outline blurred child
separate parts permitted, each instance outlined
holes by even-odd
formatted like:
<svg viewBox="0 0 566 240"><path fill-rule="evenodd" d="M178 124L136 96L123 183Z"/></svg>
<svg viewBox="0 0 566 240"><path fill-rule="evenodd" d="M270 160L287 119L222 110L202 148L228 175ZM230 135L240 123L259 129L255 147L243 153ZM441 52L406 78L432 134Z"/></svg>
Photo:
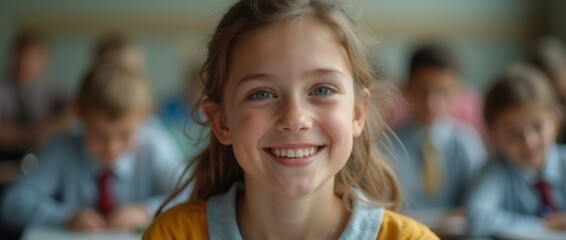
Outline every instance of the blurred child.
<svg viewBox="0 0 566 240"><path fill-rule="evenodd" d="M444 211L461 207L464 199L465 188L469 178L472 174L484 160L485 150L479 134L470 126L452 117L450 111L459 88L459 67L453 54L443 46L435 44L427 44L416 49L410 61L409 78L407 84L407 100L411 108L412 118L404 124L394 129L397 136L402 144L394 144L394 152L396 159L393 163L399 175L403 189L407 199L406 203L408 210L440 210Z"/></svg>
<svg viewBox="0 0 566 240"><path fill-rule="evenodd" d="M566 146L554 144L560 121L559 105L552 90L542 74L535 69L526 65L521 65L509 70L498 79L487 93L485 109L485 121L490 137L496 146L497 152L481 171L469 196L467 205L470 227L469 231L473 235L493 235L515 230L533 232L547 228L566 230L566 216L563 212L566 207L566 158Z"/></svg>
<svg viewBox="0 0 566 240"><path fill-rule="evenodd" d="M529 57L530 63L537 67L546 75L546 79L549 80L560 104L561 110L562 112L566 112L566 46L558 38L546 37L539 40L533 48ZM566 143L566 118L562 118L561 126L557 141L560 143Z"/></svg>
<svg viewBox="0 0 566 240"><path fill-rule="evenodd" d="M410 239L438 239L425 226L386 209L397 205L399 197L395 174L375 147L374 137L379 138L385 125L384 111L378 111L378 107L385 107L391 90L372 77L364 55L366 51L361 44L363 39L351 18L341 9L338 1L306 0L275 1L255 0L243 0L238 2L225 14L211 40L207 60L204 66L203 90L200 102L214 134L205 150L195 158L195 171L190 180L195 182L192 200L161 214L145 233L144 239Z"/></svg>
<svg viewBox="0 0 566 240"><path fill-rule="evenodd" d="M19 34L14 44L8 81L0 83L0 159L20 159L28 149L38 147L47 135L55 129L62 127L64 118L64 113L67 108L66 99L52 84L46 81L46 72L49 55L49 49L47 41L39 32L26 31Z"/></svg>
<svg viewBox="0 0 566 240"><path fill-rule="evenodd" d="M451 116L473 127L483 136L483 132L482 105L481 95L477 93L477 91L464 83L461 79L461 74L459 70L456 57L446 48L436 43L432 44L433 45L437 45L444 50L450 59L454 68L454 77L459 79L454 87L452 101L449 109ZM413 114L411 104L405 101L399 101L395 106L395 113L391 123L392 127L395 128L400 126L411 120ZM405 98L409 97L410 93L408 81L399 87L402 94Z"/></svg>
<svg viewBox="0 0 566 240"><path fill-rule="evenodd" d="M141 51L137 45L128 37L122 34L108 34L101 37L96 44L92 63L90 64L94 66L102 64L106 64L110 62L121 64L129 68L143 71L145 68L145 62Z"/></svg>
<svg viewBox="0 0 566 240"><path fill-rule="evenodd" d="M122 34L114 33L104 35L98 40L94 49L90 68L96 68L102 65L118 65L140 73L145 75L145 61L139 48L130 38ZM155 128L155 131L150 132L167 132L167 129L158 117L153 113L147 117L149 119L145 123L147 128ZM71 125L70 130L78 133L82 132L82 126L75 121Z"/></svg>
<svg viewBox="0 0 566 240"><path fill-rule="evenodd" d="M94 231L106 228L130 230L141 228L147 224L167 193L172 189L176 178L182 170L181 156L168 135L153 128L146 121L153 108L153 102L147 80L137 72L119 65L99 65L88 73L80 86L76 108L78 116L84 126L83 131L63 134L51 140L39 153L39 166L35 171L19 180L5 192L0 210L3 222L17 228L32 224L42 224L67 227L74 230Z"/></svg>

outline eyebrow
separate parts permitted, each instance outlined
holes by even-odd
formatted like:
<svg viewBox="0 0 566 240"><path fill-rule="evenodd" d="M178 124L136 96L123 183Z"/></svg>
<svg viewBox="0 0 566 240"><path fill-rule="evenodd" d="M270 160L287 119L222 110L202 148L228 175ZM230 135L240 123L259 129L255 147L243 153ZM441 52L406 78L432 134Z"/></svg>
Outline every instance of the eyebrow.
<svg viewBox="0 0 566 240"><path fill-rule="evenodd" d="M335 74L339 75L346 76L346 74L333 67L328 67L330 68L319 68L315 69L305 72L304 76L305 75L310 76L333 75ZM271 79L276 78L275 76L270 74L264 73L254 73L246 75L238 80L236 86L248 81L260 79Z"/></svg>
<svg viewBox="0 0 566 240"><path fill-rule="evenodd" d="M327 75L336 74L346 76L346 74L341 71L338 70L338 69L331 67L327 68L318 68L307 72L307 75Z"/></svg>
<svg viewBox="0 0 566 240"><path fill-rule="evenodd" d="M236 86L237 86L243 83L248 81L260 79L265 78L269 79L270 78L274 78L274 76L269 74L263 73L255 73L246 75L245 76L238 80Z"/></svg>

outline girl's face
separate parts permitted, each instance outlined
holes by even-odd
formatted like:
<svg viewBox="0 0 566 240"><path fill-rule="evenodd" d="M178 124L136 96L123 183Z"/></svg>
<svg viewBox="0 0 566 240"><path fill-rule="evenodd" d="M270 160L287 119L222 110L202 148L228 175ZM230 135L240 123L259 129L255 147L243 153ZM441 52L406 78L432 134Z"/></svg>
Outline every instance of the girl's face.
<svg viewBox="0 0 566 240"><path fill-rule="evenodd" d="M533 169L538 170L544 162L546 152L556 139L559 125L559 117L558 113L538 104L525 104L520 106L507 109L497 116L491 130L491 134L493 139L499 148L507 158L516 163Z"/></svg>
<svg viewBox="0 0 566 240"><path fill-rule="evenodd" d="M288 23L274 28L263 28L246 34L235 45L231 56L228 78L225 89L223 107L221 116L211 117L215 105L207 101L203 106L212 122L214 134L224 144L231 144L238 162L244 170L246 182L253 181L252 185L260 185L278 194L289 197L306 195L324 184L332 184L334 177L347 161L352 150L353 138L360 135L363 127L367 106L363 104L355 104L355 96L353 75L345 48L336 40L330 29L317 20L308 19L301 22ZM365 90L361 92L369 100L369 91Z"/></svg>

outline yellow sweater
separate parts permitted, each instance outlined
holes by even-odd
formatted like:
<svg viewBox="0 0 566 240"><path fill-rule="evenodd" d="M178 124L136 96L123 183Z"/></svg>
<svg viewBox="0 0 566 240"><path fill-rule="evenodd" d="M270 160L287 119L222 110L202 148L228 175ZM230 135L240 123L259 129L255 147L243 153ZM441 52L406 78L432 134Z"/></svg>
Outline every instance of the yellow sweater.
<svg viewBox="0 0 566 240"><path fill-rule="evenodd" d="M145 240L163 239L194 240L209 239L206 215L206 201L194 201L181 204L173 208L158 216L151 226L145 232L143 238ZM377 239L378 240L409 239L439 239L427 227L409 218L388 210L385 210Z"/></svg>

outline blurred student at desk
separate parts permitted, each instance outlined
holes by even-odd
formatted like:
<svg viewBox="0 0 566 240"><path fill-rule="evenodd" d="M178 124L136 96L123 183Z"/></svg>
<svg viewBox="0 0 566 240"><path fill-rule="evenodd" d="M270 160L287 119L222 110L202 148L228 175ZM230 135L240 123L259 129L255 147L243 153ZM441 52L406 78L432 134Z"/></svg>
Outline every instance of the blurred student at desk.
<svg viewBox="0 0 566 240"><path fill-rule="evenodd" d="M181 155L170 136L153 128L148 117L153 109L153 102L148 83L144 76L135 70L114 64L96 66L87 74L80 87L75 111L85 128L80 132L69 132L51 139L39 153L39 165L33 173L20 179L7 189L3 196L1 208L1 219L3 224L19 229L31 225L48 225L83 231L93 231L105 229L134 230L145 227L167 194L171 191L184 168Z"/></svg>
<svg viewBox="0 0 566 240"><path fill-rule="evenodd" d="M468 197L467 206L470 234L476 236L496 236L522 232L542 236L535 239L545 239L544 234L551 230L566 230L566 146L555 144L560 122L560 107L551 87L542 74L534 68L526 65L519 65L513 67L501 76L488 91L485 108L485 121L497 151L481 171ZM564 234L562 239L566 239Z"/></svg>
<svg viewBox="0 0 566 240"><path fill-rule="evenodd" d="M408 99L413 114L411 119L394 129L396 135L401 143L393 142L394 153L392 164L397 172L406 198L406 211L440 210L445 211L459 208L463 204L465 189L469 178L483 163L486 152L480 136L474 128L452 117L450 113L451 105L456 95L460 82L460 69L456 58L448 48L438 43L429 43L420 46L415 50L409 64L409 77L407 81Z"/></svg>

